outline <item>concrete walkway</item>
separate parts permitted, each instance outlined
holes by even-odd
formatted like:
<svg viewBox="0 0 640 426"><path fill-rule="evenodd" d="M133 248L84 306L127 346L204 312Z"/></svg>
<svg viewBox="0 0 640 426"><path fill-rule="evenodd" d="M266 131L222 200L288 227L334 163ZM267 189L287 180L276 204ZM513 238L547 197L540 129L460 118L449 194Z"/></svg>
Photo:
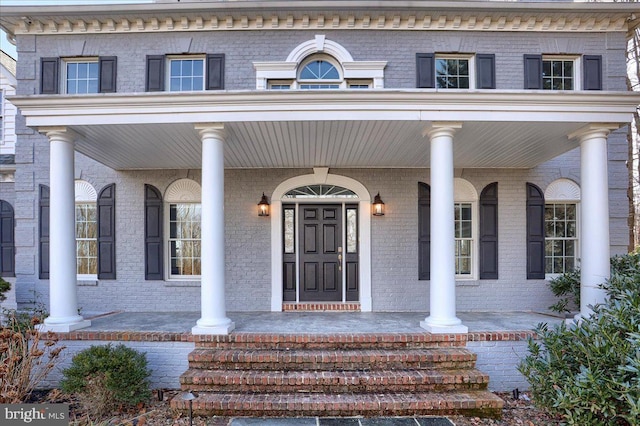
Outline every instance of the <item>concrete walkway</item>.
<svg viewBox="0 0 640 426"><path fill-rule="evenodd" d="M426 332L418 324L428 315L424 313L350 312L231 312L227 314L236 324L235 332L278 333L390 333L396 332L413 333ZM92 322L91 327L82 330L88 331L121 331L189 333L199 317L199 313L193 312L117 312L95 316L87 316ZM471 332L529 331L542 322L552 325L562 322L561 318L545 314L529 312L476 312L472 313L459 313L459 317Z"/></svg>

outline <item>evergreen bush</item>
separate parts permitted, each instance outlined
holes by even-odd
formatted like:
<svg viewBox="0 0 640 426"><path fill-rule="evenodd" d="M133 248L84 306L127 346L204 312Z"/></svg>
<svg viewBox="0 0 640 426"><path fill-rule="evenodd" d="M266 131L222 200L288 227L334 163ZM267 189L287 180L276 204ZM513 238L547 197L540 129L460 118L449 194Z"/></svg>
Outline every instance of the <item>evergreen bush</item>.
<svg viewBox="0 0 640 426"><path fill-rule="evenodd" d="M561 414L568 425L640 425L640 257L637 252L629 255L612 259L612 278L602 287L607 291L608 298L605 304L594 306L590 317L569 326L563 324L552 329L545 324L539 325L536 330L540 341L529 339L529 355L519 364L519 370L528 380L535 402L553 412Z"/></svg>
<svg viewBox="0 0 640 426"><path fill-rule="evenodd" d="M61 383L61 388L66 392L77 393L90 414L101 417L117 410L132 408L148 400L151 396L148 379L151 373L147 366L146 355L120 344L116 346L109 345L93 346L80 352L73 357L71 366L63 371L64 377Z"/></svg>

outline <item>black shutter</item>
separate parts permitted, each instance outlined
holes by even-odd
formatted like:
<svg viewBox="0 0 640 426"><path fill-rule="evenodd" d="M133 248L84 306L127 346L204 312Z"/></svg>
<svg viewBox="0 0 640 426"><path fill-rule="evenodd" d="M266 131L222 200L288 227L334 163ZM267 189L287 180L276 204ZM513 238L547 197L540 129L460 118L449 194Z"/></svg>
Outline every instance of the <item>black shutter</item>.
<svg viewBox="0 0 640 426"><path fill-rule="evenodd" d="M99 89L98 89L100 93L115 93L116 91L117 60L117 57L113 56L114 57L99 57L99 72L100 76L99 81Z"/></svg>
<svg viewBox="0 0 640 426"><path fill-rule="evenodd" d="M598 55L583 55L584 90L602 90L602 56Z"/></svg>
<svg viewBox="0 0 640 426"><path fill-rule="evenodd" d="M430 280L430 196L430 186L419 181L418 186L419 195L418 199L419 249L419 280Z"/></svg>
<svg viewBox="0 0 640 426"><path fill-rule="evenodd" d="M11 205L7 201L0 200L0 277L11 277L15 276L15 226L14 211Z"/></svg>
<svg viewBox="0 0 640 426"><path fill-rule="evenodd" d="M206 73L206 90L220 90L224 89L224 70L225 54L208 54L206 57L207 70Z"/></svg>
<svg viewBox="0 0 640 426"><path fill-rule="evenodd" d="M479 255L480 269L480 279L498 279L498 183L494 182L486 186L483 190L480 196L480 251Z"/></svg>
<svg viewBox="0 0 640 426"><path fill-rule="evenodd" d="M528 55L524 54L524 89L535 89L539 90L543 88L542 77L543 72L542 67L542 55Z"/></svg>
<svg viewBox="0 0 640 426"><path fill-rule="evenodd" d="M115 232L115 201L116 189L115 183L104 187L99 193L97 203L97 210L98 232L97 238L98 248L98 279L116 279Z"/></svg>
<svg viewBox="0 0 640 426"><path fill-rule="evenodd" d="M545 239L544 216L545 204L544 195L540 188L533 184L527 182L526 187L527 196L526 207L527 252L527 279L545 279Z"/></svg>
<svg viewBox="0 0 640 426"><path fill-rule="evenodd" d="M416 88L435 88L435 55L432 53L416 53Z"/></svg>
<svg viewBox="0 0 640 426"><path fill-rule="evenodd" d="M145 280L162 280L164 276L163 265L163 207L162 196L157 188L151 185L145 184Z"/></svg>
<svg viewBox="0 0 640 426"><path fill-rule="evenodd" d="M39 279L49 279L49 210L50 197L49 196L49 187L41 184L39 187Z"/></svg>
<svg viewBox="0 0 640 426"><path fill-rule="evenodd" d="M145 87L147 92L164 91L165 55L147 55L146 60L146 85Z"/></svg>
<svg viewBox="0 0 640 426"><path fill-rule="evenodd" d="M59 58L41 58L41 69L40 94L59 94Z"/></svg>
<svg viewBox="0 0 640 426"><path fill-rule="evenodd" d="M496 89L495 58L495 54L476 54L477 80L477 89Z"/></svg>

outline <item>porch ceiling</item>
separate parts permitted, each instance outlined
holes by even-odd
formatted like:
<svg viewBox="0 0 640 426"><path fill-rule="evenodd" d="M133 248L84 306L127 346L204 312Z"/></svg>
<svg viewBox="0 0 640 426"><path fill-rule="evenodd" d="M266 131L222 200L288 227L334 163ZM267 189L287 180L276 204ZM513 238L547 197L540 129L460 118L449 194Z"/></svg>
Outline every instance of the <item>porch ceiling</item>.
<svg viewBox="0 0 640 426"><path fill-rule="evenodd" d="M429 167L429 138L422 135L436 122L449 121L462 123L462 127L454 136L454 167L475 168L503 167L512 168L532 167L578 146L578 141L567 136L592 123L627 124L640 96L626 93L571 94L483 92L451 93L415 91L330 92L307 93L221 92L214 94L161 94L77 96L25 96L11 99L26 117L28 125L43 132L52 127L67 127L77 133L76 150L114 169L201 168L201 140L194 124L199 123L223 123L226 131L225 166L230 168L365 167Z"/></svg>

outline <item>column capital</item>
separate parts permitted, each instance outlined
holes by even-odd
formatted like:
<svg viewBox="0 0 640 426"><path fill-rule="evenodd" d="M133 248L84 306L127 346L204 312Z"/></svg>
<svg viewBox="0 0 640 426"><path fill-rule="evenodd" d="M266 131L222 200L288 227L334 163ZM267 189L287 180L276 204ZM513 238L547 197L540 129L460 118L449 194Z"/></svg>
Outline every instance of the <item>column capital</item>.
<svg viewBox="0 0 640 426"><path fill-rule="evenodd" d="M448 136L453 137L456 131L462 127L463 122L432 122L431 125L425 128L422 134L423 136L427 136L431 139L438 136Z"/></svg>
<svg viewBox="0 0 640 426"><path fill-rule="evenodd" d="M223 123L196 123L194 126L195 129L199 131L201 138L210 137L218 138L224 140L226 134L225 132L225 128Z"/></svg>
<svg viewBox="0 0 640 426"><path fill-rule="evenodd" d="M60 140L65 141L70 143L74 143L79 137L78 133L77 133L70 128L65 126L53 126L51 127L39 127L38 132L43 134L47 136L51 140Z"/></svg>
<svg viewBox="0 0 640 426"><path fill-rule="evenodd" d="M591 123L568 135L568 139L579 138L581 142L595 137L600 138L606 138L610 132L616 130L621 127L619 124L611 123Z"/></svg>

